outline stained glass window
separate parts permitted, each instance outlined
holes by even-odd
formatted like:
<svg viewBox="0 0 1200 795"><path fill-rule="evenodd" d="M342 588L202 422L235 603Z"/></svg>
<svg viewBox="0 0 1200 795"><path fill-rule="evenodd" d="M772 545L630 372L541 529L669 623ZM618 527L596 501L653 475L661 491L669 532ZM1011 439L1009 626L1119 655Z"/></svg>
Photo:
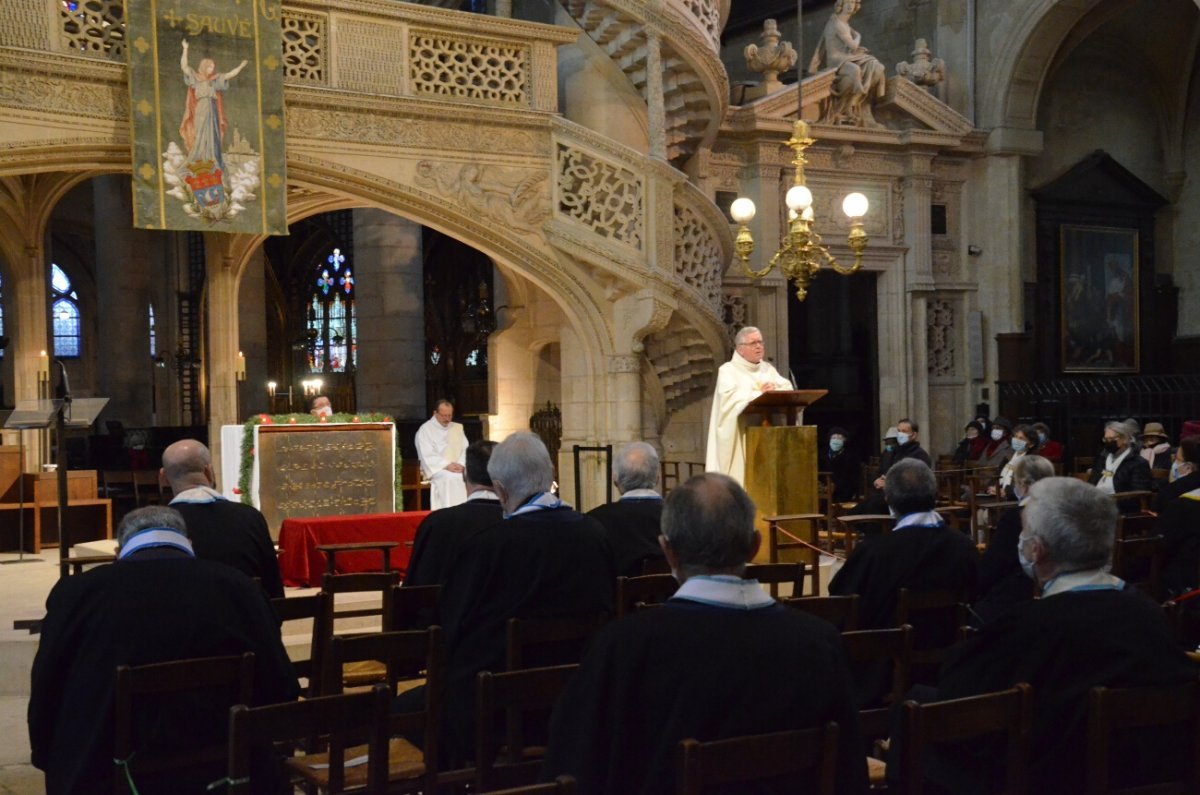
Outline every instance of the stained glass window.
<svg viewBox="0 0 1200 795"><path fill-rule="evenodd" d="M52 263L51 282L51 310L53 337L53 349L56 357L75 358L80 357L81 341L81 319L78 304L78 297L67 274L56 264Z"/></svg>
<svg viewBox="0 0 1200 795"><path fill-rule="evenodd" d="M3 296L2 281L0 281L0 336L3 336L4 330ZM4 352L3 348L0 348L0 359L4 357Z"/></svg>
<svg viewBox="0 0 1200 795"><path fill-rule="evenodd" d="M151 303L148 307L149 329L149 341L150 357L153 358L157 356L156 323L155 318L154 308Z"/></svg>
<svg viewBox="0 0 1200 795"><path fill-rule="evenodd" d="M355 280L345 254L338 248L334 248L314 270L309 295L307 326L309 350L308 363L310 372L345 372L354 367L356 355L357 325L354 309L354 294Z"/></svg>

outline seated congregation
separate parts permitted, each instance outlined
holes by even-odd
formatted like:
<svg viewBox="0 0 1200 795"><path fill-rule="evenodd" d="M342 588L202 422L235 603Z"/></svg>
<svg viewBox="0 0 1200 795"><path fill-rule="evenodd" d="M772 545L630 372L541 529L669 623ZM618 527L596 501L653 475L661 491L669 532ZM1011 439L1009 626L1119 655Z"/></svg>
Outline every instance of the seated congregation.
<svg viewBox="0 0 1200 795"><path fill-rule="evenodd" d="M649 444L627 444L613 459L619 501L583 515L553 494L554 467L542 441L531 432L469 445L464 473L468 502L431 513L419 530L405 581L397 572L327 575L318 594L278 598L267 581L203 557L181 512L159 507L130 513L120 525L118 561L62 580L51 595L34 671L28 720L35 764L46 772L47 792L287 792L303 784L307 791L671 793L1043 792L1176 782L1178 792L1200 792L1200 666L1187 652L1186 594L1200 584L1200 439L1184 439L1154 504L1122 514L1123 488L1104 489L1131 456L1131 437L1095 481L1057 476L1051 459L1025 451L993 482L946 482L920 454L917 424L904 420L900 454L878 477L881 512L843 515L831 493L812 539L824 554L844 559L823 596L800 594L805 563L754 564L763 545L751 499L733 479L708 472L663 491L658 456ZM312 631L308 658L289 661L281 638L297 620ZM755 577L796 583L790 596L771 597ZM372 611L338 599L353 591L376 596ZM202 465L191 495L203 501Z"/></svg>

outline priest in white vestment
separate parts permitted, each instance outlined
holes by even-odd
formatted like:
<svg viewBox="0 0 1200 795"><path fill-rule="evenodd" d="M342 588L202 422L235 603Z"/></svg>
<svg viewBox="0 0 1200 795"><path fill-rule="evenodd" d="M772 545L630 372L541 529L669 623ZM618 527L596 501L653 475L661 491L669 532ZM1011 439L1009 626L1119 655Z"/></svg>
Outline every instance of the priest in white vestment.
<svg viewBox="0 0 1200 795"><path fill-rule="evenodd" d="M706 470L725 474L744 486L745 459L745 422L740 421L740 416L748 404L764 392L793 389L791 382L781 376L772 365L764 360L765 350L761 331L757 327L748 326L740 330L735 337L735 350L730 361L719 368L711 415L707 447Z"/></svg>
<svg viewBox="0 0 1200 795"><path fill-rule="evenodd" d="M439 400L432 417L418 429L415 439L422 475L431 483L430 502L432 510L456 506L466 501L467 494L463 474L465 467L467 442L462 425L452 421L454 409L449 401Z"/></svg>

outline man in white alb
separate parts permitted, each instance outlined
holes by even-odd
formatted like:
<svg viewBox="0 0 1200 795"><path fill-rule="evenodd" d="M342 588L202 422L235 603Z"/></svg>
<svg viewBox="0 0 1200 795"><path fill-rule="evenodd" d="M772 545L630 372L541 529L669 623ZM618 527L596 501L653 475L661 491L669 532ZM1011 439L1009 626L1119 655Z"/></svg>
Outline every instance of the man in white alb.
<svg viewBox="0 0 1200 795"><path fill-rule="evenodd" d="M415 442L423 475L431 484L430 504L432 511L465 503L467 494L463 476L465 467L467 442L462 425L453 421L454 407L448 400L438 400L433 417L420 427L416 435Z"/></svg>
<svg viewBox="0 0 1200 795"><path fill-rule="evenodd" d="M764 392L793 389L792 383L780 375L772 365L764 360L765 350L761 331L755 327L749 326L741 329L735 337L735 350L730 361L719 368L710 422L705 470L726 474L744 486L745 455L744 446L744 424L738 420L746 406Z"/></svg>

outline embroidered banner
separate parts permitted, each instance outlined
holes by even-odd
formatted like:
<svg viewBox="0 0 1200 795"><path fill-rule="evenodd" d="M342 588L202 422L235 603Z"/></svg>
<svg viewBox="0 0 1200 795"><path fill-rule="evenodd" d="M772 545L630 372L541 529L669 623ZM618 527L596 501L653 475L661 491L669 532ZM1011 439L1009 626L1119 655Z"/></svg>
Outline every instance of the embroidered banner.
<svg viewBox="0 0 1200 795"><path fill-rule="evenodd" d="M135 226L156 229L287 234L280 0L131 0L126 2L133 140L133 193Z"/></svg>

